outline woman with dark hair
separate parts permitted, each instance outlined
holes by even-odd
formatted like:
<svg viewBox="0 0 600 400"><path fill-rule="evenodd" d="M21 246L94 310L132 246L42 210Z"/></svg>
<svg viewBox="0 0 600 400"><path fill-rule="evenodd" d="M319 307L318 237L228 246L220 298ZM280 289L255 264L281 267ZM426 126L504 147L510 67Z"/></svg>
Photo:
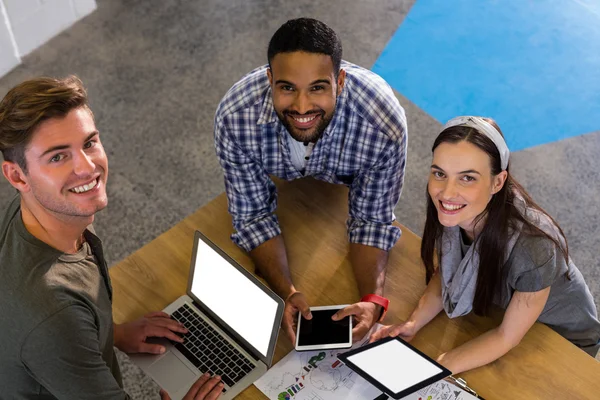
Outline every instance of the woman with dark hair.
<svg viewBox="0 0 600 400"><path fill-rule="evenodd" d="M438 357L438 361L454 373L472 369L494 361L516 346L536 321L544 323L594 357L600 347L600 324L592 296L580 272L570 259L565 235L554 219L538 206L509 172L509 151L500 129L492 119L477 117L457 117L448 122L435 141L432 149L433 157L428 184L427 215L421 248L421 257L426 269L427 287L416 308L405 323L385 327L373 334L371 341L388 336L399 336L406 340L412 339L418 331L443 309L451 319L472 312L478 315L488 315L494 304L506 310L500 326Z"/></svg>

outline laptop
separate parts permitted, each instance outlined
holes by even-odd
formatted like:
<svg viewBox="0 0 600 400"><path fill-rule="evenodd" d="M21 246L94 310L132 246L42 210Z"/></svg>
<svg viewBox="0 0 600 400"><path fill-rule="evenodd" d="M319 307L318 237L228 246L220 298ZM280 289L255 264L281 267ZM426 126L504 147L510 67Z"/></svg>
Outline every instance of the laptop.
<svg viewBox="0 0 600 400"><path fill-rule="evenodd" d="M189 332L184 336L184 344L157 338L154 342L163 344L167 350L161 355L133 354L129 357L160 386L167 391L173 400L182 399L194 382L205 372L220 375L225 385L220 399L226 400L231 399L258 379L271 366L284 307L284 301L202 234L196 230L186 295L179 298L163 310L188 328Z"/></svg>

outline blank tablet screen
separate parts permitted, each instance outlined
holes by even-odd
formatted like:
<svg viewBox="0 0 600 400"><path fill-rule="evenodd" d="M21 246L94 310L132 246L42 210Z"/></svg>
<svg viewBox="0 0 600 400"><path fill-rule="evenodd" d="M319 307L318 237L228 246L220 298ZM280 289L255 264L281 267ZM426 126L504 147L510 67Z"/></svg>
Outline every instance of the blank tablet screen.
<svg viewBox="0 0 600 400"><path fill-rule="evenodd" d="M341 357L349 366L372 383L376 382L387 389L387 394L397 394L411 388L416 391L418 389L450 375L450 372L420 353L409 345L396 339L385 340L376 342L363 348L352 351Z"/></svg>

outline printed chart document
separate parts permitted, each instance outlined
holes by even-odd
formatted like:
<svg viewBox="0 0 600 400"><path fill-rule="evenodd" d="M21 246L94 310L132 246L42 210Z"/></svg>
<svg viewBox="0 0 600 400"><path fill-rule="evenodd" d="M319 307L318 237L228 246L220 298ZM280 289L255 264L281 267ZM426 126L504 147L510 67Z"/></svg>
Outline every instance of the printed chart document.
<svg viewBox="0 0 600 400"><path fill-rule="evenodd" d="M380 328L381 324L376 324L363 340L354 344L351 349L322 350L302 352L292 351L270 369L258 380L253 384L271 400L372 400L381 395L381 391L359 376L337 359L337 355L366 345L371 334ZM479 400L474 396L468 393L457 386L445 380L441 380L414 393L401 400Z"/></svg>
<svg viewBox="0 0 600 400"><path fill-rule="evenodd" d="M457 386L445 380L441 380L401 399L404 400L478 400L476 397L468 393Z"/></svg>
<svg viewBox="0 0 600 400"><path fill-rule="evenodd" d="M292 351L276 364L264 375L253 384L270 399L275 400L340 400L344 399L359 400L372 400L381 394L379 390L351 370L337 359L337 355L351 349L338 349L334 350L322 350L303 352ZM354 344L352 349L360 347L367 343L371 333L377 330L382 325L376 324L363 340Z"/></svg>

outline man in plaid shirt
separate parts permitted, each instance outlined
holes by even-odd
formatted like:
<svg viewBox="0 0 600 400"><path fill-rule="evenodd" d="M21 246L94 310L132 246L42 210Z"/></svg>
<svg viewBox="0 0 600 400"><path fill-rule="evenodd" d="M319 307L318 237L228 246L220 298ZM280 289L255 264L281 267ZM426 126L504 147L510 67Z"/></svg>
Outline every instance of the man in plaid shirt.
<svg viewBox="0 0 600 400"><path fill-rule="evenodd" d="M294 287L289 270L284 243L276 216L276 187L268 175L272 174L287 181L308 176L331 183L349 186L349 216L347 228L350 245L350 258L362 300L336 313L334 320L353 314L355 321L353 340L360 340L387 310L387 300L382 297L389 249L394 246L401 233L392 223L395 218L393 211L399 199L403 183L406 158L407 132L404 110L385 81L372 72L341 60L343 47L335 32L325 24L313 19L302 18L289 21L279 28L270 41L268 51L269 64L251 71L231 88L220 103L215 116L215 148L224 173L225 185L235 230L231 240L249 253L257 268L271 286L286 301L282 327L294 343L296 318L299 310L305 318L312 318L304 295Z"/></svg>

